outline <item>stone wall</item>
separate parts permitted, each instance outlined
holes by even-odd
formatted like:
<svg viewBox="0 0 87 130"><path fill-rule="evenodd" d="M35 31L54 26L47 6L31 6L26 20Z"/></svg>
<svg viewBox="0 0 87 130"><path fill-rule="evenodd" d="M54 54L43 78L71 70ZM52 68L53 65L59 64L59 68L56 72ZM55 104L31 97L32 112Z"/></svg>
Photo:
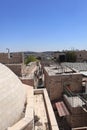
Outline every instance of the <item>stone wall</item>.
<svg viewBox="0 0 87 130"><path fill-rule="evenodd" d="M27 85L33 86L34 88L34 79L21 78L22 83L23 83Z"/></svg>
<svg viewBox="0 0 87 130"><path fill-rule="evenodd" d="M77 57L77 62L80 62L87 61L87 51L83 50L81 51L77 51L75 52Z"/></svg>
<svg viewBox="0 0 87 130"><path fill-rule="evenodd" d="M87 113L85 112L86 113L74 114L76 115L71 114L68 116L66 116L66 118L68 122L69 125L73 128L78 127L87 126Z"/></svg>
<svg viewBox="0 0 87 130"><path fill-rule="evenodd" d="M68 101L67 102L66 98L64 98L65 103L68 109L70 114L67 116L66 117L68 123L72 128L86 126L87 124L87 112L86 112L82 109L83 108L79 106L77 107L72 107ZM73 101L73 100L72 99L72 101Z"/></svg>
<svg viewBox="0 0 87 130"><path fill-rule="evenodd" d="M50 76L46 76L45 79L45 86L47 89L50 99L53 100L61 97L63 91L63 87L61 85L61 77L57 78L59 77Z"/></svg>
<svg viewBox="0 0 87 130"><path fill-rule="evenodd" d="M23 72L22 73L23 68L23 64L6 64L6 66L10 68L17 76L21 77Z"/></svg>
<svg viewBox="0 0 87 130"><path fill-rule="evenodd" d="M82 75L78 73L72 73L74 74L62 75L62 86L64 87L68 85L70 89L72 92L76 91L77 92L83 89L82 88L81 85L82 87Z"/></svg>
<svg viewBox="0 0 87 130"><path fill-rule="evenodd" d="M72 91L79 91L83 88L81 88L82 79L82 75L80 74L75 74L63 75L59 74L61 75L49 76L48 74L44 69L45 77L45 87L46 87L51 100L52 100L56 99L61 98L64 88L66 85L69 85L69 87L71 90Z"/></svg>
<svg viewBox="0 0 87 130"><path fill-rule="evenodd" d="M8 53L0 53L0 62L4 64L14 64L15 63L16 64L24 62L23 61L23 53L19 52L17 53L10 53L10 58L8 58Z"/></svg>

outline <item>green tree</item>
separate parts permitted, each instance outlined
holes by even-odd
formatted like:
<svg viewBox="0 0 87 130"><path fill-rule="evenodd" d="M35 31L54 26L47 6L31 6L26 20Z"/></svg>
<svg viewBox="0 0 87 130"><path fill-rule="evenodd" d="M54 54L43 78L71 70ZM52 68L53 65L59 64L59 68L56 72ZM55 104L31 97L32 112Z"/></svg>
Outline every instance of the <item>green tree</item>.
<svg viewBox="0 0 87 130"><path fill-rule="evenodd" d="M69 62L76 62L76 56L75 51L67 51L66 54L66 61Z"/></svg>
<svg viewBox="0 0 87 130"><path fill-rule="evenodd" d="M32 55L28 56L25 60L25 64L27 65L28 63L37 61L36 57Z"/></svg>

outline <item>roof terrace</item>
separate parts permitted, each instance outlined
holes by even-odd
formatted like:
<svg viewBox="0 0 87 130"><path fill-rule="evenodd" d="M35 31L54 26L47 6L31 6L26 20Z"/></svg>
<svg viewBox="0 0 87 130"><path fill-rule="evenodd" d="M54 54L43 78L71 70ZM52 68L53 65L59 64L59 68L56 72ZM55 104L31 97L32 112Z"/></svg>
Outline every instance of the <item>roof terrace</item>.
<svg viewBox="0 0 87 130"><path fill-rule="evenodd" d="M63 75L70 74L71 72L71 74L76 72L72 69L64 65L52 65L48 67L45 67L46 72L47 70L48 75L53 76L51 75L55 76L53 75L58 75L62 74Z"/></svg>

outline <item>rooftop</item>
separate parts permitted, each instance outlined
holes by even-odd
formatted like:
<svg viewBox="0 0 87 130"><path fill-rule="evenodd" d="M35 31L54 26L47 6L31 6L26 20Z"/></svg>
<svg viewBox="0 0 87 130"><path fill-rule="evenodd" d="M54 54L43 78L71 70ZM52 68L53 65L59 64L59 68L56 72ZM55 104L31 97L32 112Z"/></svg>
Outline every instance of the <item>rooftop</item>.
<svg viewBox="0 0 87 130"><path fill-rule="evenodd" d="M48 67L45 67L45 69L49 75L49 76L60 75L61 74L62 75L66 75L70 74L75 73L75 71L68 67L64 65L52 65Z"/></svg>
<svg viewBox="0 0 87 130"><path fill-rule="evenodd" d="M62 65L65 65L70 68L75 69L75 70L80 72L83 71L87 71L87 63L77 63L65 62L66 63L62 63Z"/></svg>
<svg viewBox="0 0 87 130"><path fill-rule="evenodd" d="M82 75L87 76L87 63L86 62L82 63L77 63L65 62L66 63L62 63L62 65L65 65L70 68L76 71L76 72L80 72Z"/></svg>
<svg viewBox="0 0 87 130"><path fill-rule="evenodd" d="M0 96L1 94L0 103L0 116L1 114L0 123L0 130L6 130L4 129L11 130L31 130L33 129L38 130L36 129L47 130L49 129L54 130L59 130L55 117L51 104L48 94L46 89L44 89L34 90L32 86L26 85L22 83L19 79L9 68L2 64L0 64ZM33 70L32 71L33 73Z"/></svg>

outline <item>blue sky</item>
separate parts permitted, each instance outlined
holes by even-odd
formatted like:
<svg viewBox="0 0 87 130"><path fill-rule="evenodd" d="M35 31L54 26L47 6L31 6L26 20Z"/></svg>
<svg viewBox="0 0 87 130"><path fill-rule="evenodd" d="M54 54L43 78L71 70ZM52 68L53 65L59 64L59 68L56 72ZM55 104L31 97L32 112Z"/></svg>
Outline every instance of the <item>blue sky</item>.
<svg viewBox="0 0 87 130"><path fill-rule="evenodd" d="M8 48L12 51L48 51L70 49L87 49L87 0L0 0L0 51L6 51L6 48Z"/></svg>

